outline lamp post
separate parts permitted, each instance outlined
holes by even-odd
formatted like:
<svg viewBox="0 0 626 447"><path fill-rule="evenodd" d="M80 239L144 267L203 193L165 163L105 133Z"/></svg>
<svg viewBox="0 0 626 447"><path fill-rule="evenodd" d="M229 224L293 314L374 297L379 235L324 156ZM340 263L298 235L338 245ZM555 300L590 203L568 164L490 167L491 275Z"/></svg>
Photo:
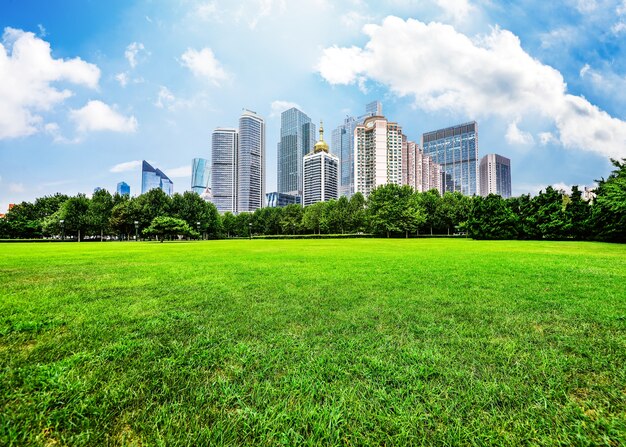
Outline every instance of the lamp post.
<svg viewBox="0 0 626 447"><path fill-rule="evenodd" d="M65 221L62 219L59 221L61 226L62 232L62 240L65 240L65 236L64 223Z"/></svg>
<svg viewBox="0 0 626 447"><path fill-rule="evenodd" d="M139 222L135 220L134 223L136 231L136 241L138 241L138 232Z"/></svg>
<svg viewBox="0 0 626 447"><path fill-rule="evenodd" d="M249 222L249 237L251 241L251 236L252 224L253 223Z"/></svg>
<svg viewBox="0 0 626 447"><path fill-rule="evenodd" d="M200 226L201 222L199 221L196 222L197 227L197 231L200 236ZM200 237L199 235L200 239L202 239L201 236Z"/></svg>

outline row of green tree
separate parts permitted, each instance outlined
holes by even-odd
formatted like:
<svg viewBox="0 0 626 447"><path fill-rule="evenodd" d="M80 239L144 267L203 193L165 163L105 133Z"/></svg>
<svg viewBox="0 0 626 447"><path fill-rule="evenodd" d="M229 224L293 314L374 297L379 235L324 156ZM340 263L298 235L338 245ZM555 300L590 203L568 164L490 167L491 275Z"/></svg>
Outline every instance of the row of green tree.
<svg viewBox="0 0 626 447"><path fill-rule="evenodd" d="M34 203L24 202L13 207L0 222L0 238L35 238L68 235L78 238L96 238L113 237L130 240L134 235L154 236L161 239L178 236L213 238L263 235L370 233L383 236L466 233L475 239L562 239L626 241L626 158L621 162L613 160L615 169L607 179L600 180L594 201L583 201L581 191L574 186L570 195L550 187L533 197L528 195L507 199L494 195L483 198L447 192L442 196L435 190L419 193L407 186L387 185L375 189L366 200L359 192L349 199L345 197L304 207L292 205L282 208L261 208L252 213L219 214L214 205L201 199L197 194L190 192L168 196L157 188L135 198L111 194L105 190L96 191L91 199L82 194L72 197L59 194L36 199Z"/></svg>

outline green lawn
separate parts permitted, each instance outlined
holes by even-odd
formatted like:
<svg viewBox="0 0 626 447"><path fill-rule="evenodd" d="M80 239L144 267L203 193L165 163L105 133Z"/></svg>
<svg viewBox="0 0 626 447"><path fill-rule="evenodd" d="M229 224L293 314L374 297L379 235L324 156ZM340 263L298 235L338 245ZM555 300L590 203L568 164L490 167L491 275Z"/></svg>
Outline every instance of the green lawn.
<svg viewBox="0 0 626 447"><path fill-rule="evenodd" d="M257 240L161 243L0 244L0 445L190 445L626 445L626 246L594 243L552 242L481 242L469 240L354 239L294 241Z"/></svg>

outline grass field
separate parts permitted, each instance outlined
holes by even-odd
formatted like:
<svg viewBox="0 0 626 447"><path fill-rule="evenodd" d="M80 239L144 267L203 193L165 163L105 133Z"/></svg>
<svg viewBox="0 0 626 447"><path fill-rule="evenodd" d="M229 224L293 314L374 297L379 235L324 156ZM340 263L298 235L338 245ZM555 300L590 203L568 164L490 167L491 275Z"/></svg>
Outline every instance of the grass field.
<svg viewBox="0 0 626 447"><path fill-rule="evenodd" d="M626 445L626 246L594 243L521 242L480 242L468 240L353 240L271 241L249 240L179 243L0 244L0 446L143 445Z"/></svg>

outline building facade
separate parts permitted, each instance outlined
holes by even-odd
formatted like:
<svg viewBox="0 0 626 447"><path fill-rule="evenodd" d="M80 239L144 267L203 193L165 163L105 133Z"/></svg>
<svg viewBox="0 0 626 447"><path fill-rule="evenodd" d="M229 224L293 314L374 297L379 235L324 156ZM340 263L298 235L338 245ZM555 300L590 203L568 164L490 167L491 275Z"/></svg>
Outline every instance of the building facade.
<svg viewBox="0 0 626 447"><path fill-rule="evenodd" d="M280 142L278 143L277 174L277 186L278 192L296 196L302 196L303 167L302 164L304 155L312 151L315 143L315 126L307 115L296 108L291 108L281 113L281 119Z"/></svg>
<svg viewBox="0 0 626 447"><path fill-rule="evenodd" d="M303 179L303 198L302 202L304 206L333 199L338 199L339 183L339 159L336 155L329 153L329 149L328 145L323 138L323 127L320 123L319 136L319 140L315 145L313 151L306 155L303 159L304 178Z"/></svg>
<svg viewBox="0 0 626 447"><path fill-rule="evenodd" d="M130 196L130 187L127 183L122 181L122 182L117 183L116 191L118 193L116 194Z"/></svg>
<svg viewBox="0 0 626 447"><path fill-rule="evenodd" d="M239 136L237 130L233 128L216 128L212 134L212 157L211 172L212 170L211 182L212 202L221 213L230 212L237 213L237 176L238 172L236 162Z"/></svg>
<svg viewBox="0 0 626 447"><path fill-rule="evenodd" d="M433 162L432 158L423 154L418 144L411 141L407 141L405 136L403 143L402 154L402 184L411 186L415 191L424 192L432 189L436 189L442 194L441 170L439 165Z"/></svg>
<svg viewBox="0 0 626 447"><path fill-rule="evenodd" d="M192 161L192 168L191 189L199 195L205 194L208 187L210 191L211 183L211 165L209 160L202 158L194 158Z"/></svg>
<svg viewBox="0 0 626 447"><path fill-rule="evenodd" d="M267 207L273 207L271 208L280 207L284 207L291 204L301 204L301 197L277 192L271 192L266 194Z"/></svg>
<svg viewBox="0 0 626 447"><path fill-rule="evenodd" d="M485 197L491 194L496 194L506 198L511 197L511 191L512 187L511 178L511 166L510 159L497 154L490 154L483 156L480 162L480 195Z"/></svg>
<svg viewBox="0 0 626 447"><path fill-rule="evenodd" d="M265 124L264 119L254 112L245 109L239 120L239 144L237 160L237 212L253 212L257 209L263 207L265 195Z"/></svg>
<svg viewBox="0 0 626 447"><path fill-rule="evenodd" d="M143 160L142 165L142 194L143 194L152 189L161 189L170 197L173 193L173 183L160 169L156 169L147 162L148 161Z"/></svg>
<svg viewBox="0 0 626 447"><path fill-rule="evenodd" d="M365 114L358 117L350 116L346 117L341 125L334 129L332 133L330 152L340 158L340 195L350 197L354 194L355 190L354 185L354 133L357 125L362 124L365 119L372 116L382 116L382 104L377 100L366 105Z"/></svg>
<svg viewBox="0 0 626 447"><path fill-rule="evenodd" d="M441 166L443 191L458 191L465 195L477 195L479 191L479 160L478 137L478 127L476 122L466 123L422 134L422 149L424 154L430 156L434 162Z"/></svg>
<svg viewBox="0 0 626 447"><path fill-rule="evenodd" d="M361 124L356 127L354 135L355 157L354 164L355 192L361 192L366 198L374 188L379 186L392 183L402 185L402 150L404 138L401 127L396 123L390 122L383 116L374 116L368 118Z"/></svg>

